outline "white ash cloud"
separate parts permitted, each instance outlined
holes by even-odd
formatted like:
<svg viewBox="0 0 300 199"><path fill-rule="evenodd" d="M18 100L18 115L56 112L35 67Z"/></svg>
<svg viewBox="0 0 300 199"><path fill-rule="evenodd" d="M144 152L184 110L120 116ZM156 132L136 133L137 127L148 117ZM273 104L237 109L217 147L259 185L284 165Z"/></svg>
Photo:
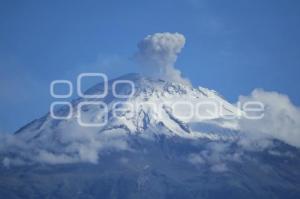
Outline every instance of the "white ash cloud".
<svg viewBox="0 0 300 199"><path fill-rule="evenodd" d="M156 34L146 36L145 38L138 43L138 51L135 55L135 59L142 65L143 69L150 73L154 74L166 79L183 83L187 83L189 82L181 77L181 72L177 69L174 66L178 56L185 44L185 36L179 33L173 33L165 32L163 33L154 33Z"/></svg>

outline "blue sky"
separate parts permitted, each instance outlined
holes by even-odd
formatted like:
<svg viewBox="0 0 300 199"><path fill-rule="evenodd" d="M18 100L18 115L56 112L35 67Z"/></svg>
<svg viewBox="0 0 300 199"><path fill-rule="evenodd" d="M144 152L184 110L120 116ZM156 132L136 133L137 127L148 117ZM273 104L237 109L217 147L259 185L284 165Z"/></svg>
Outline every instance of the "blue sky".
<svg viewBox="0 0 300 199"><path fill-rule="evenodd" d="M16 1L0 0L0 7L0 132L12 132L28 122L41 116L48 111L50 104L53 100L49 93L50 82L55 79L69 79L73 81L80 72L106 72L111 78L125 73L137 71L137 65L131 61L132 55L137 51L136 43L147 35L159 32L180 32L186 36L186 44L176 64L185 77L189 78L194 85L206 87L216 90L231 102L236 102L239 95L247 95L255 88L262 88L287 94L295 105L300 105L300 36L300 2L295 0L286 1L282 0L227 0L187 0L117 1L113 0L85 1Z"/></svg>

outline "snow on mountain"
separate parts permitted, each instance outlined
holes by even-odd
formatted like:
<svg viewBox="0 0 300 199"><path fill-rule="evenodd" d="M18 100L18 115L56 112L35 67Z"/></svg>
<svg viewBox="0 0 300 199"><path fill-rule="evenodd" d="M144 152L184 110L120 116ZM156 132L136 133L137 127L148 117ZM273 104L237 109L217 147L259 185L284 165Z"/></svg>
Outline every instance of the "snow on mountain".
<svg viewBox="0 0 300 199"><path fill-rule="evenodd" d="M107 150L111 148L118 150L132 150L128 144L131 135L154 141L161 136L172 137L180 137L186 139L199 139L204 138L214 140L229 140L234 139L238 136L236 120L225 120L222 116L230 116L239 114L240 110L236 107L226 101L219 95L215 91L200 87L195 89L191 85L167 81L160 79L145 77L138 74L128 74L108 82L108 93L103 99L95 98L79 98L71 102L73 111L70 119L62 120L52 118L50 112L41 118L34 121L19 130L15 134L15 138L23 143L21 148L25 151L30 150L34 158L40 161L61 163L83 161L94 162L98 162L98 152L102 150ZM115 88L118 95L122 95L121 98L114 95L112 91L113 83L118 80L129 80L133 82L134 86L134 90L127 84L121 84ZM85 95L96 95L102 93L104 84L102 82L85 91ZM108 122L104 125L98 125L91 127L83 126L78 122L79 118L85 124L100 124L106 117ZM62 107L54 112L55 114L64 115L69 111L67 107ZM213 104L218 105L220 115L211 113L214 109ZM106 111L105 111L97 102L103 103L108 106ZM33 158L24 152L23 157L31 159ZM85 103L79 111L78 105L83 102ZM18 154L20 150L13 149ZM134 92L129 96L132 91Z"/></svg>
<svg viewBox="0 0 300 199"><path fill-rule="evenodd" d="M200 134L209 133L207 127L210 126L216 130L218 128L234 128L234 121L231 122L231 126L226 126L222 121L221 115L212 114L208 111L214 111L212 103L219 105L219 112L225 115L233 115L239 112L238 108L223 99L215 91L200 87L198 88L174 82L170 82L158 79L144 77L138 74L129 74L110 81L108 87L108 95L102 99L91 98L80 98L72 101L73 111L71 119L67 120L59 120L53 119L49 113L45 116L38 120L34 121L25 127L19 130L16 134L26 140L35 140L58 131L63 125L64 129L70 127L76 123L79 116L78 104L82 102L104 102L108 108L108 113L107 124L96 127L87 127L87 129L91 129L100 133L106 133L117 130L125 133L134 134L142 134L142 135L162 133L169 136L176 135L182 137L196 137ZM105 112L102 107L96 104L84 105L81 115L85 123L90 123L97 124L97 122L102 122ZM134 92L132 96L123 98L115 97L112 92L112 84L117 80L131 80L134 84ZM103 83L99 83L86 91L85 94L90 95L96 95L103 92ZM118 95L130 95L131 89L128 85L124 84L117 88ZM62 107L56 114L64 114L66 107ZM206 127L201 130L201 125Z"/></svg>

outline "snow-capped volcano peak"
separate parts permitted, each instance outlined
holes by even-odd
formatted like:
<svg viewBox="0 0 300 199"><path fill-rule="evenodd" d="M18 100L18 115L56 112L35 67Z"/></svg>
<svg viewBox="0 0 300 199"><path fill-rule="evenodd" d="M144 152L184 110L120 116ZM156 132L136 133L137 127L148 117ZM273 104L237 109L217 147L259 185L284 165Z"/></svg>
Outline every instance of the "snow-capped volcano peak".
<svg viewBox="0 0 300 199"><path fill-rule="evenodd" d="M128 74L112 80L109 80L107 84L107 95L103 98L78 98L72 102L72 113L70 119L62 120L53 119L49 113L42 118L31 123L17 132L17 134L26 140L33 140L50 139L60 140L60 136L63 132L70 131L69 134L76 132L96 132L99 134L139 134L146 137L155 134L164 134L170 136L194 137L199 134L199 126L201 126L200 131L203 125L198 125L212 121L216 121L220 119L220 115L212 114L211 110L215 108L220 108L219 112L225 115L237 114L238 109L223 99L214 91L200 87L195 89L191 85L179 83L143 76L139 74ZM102 93L105 87L104 81L86 90L85 95L97 95ZM58 110L58 114L63 114L70 110L63 107ZM212 107L213 103L218 107Z"/></svg>
<svg viewBox="0 0 300 199"><path fill-rule="evenodd" d="M194 88L188 84L167 81L165 80L142 76L138 74L129 74L110 81L108 86L110 94L102 100L107 104L109 108L113 107L112 104L117 103L122 105L126 105L128 109L126 114L116 120L116 118L110 118L109 125L115 121L120 121L128 125L129 132L141 132L151 127L164 126L173 133L181 135L186 133L190 133L188 123L195 122L200 122L208 119L216 119L220 117L220 115L216 114L209 115L209 109L213 109L212 104L217 105L217 108L220 108L220 112L225 115L238 113L238 109L220 97L215 91L200 87L198 88ZM127 80L132 82L133 88L128 88L128 85L116 89L119 95L127 95L133 91L132 95L130 97L123 99L116 97L112 94L112 84L119 80ZM87 91L86 94L97 94L98 92L102 92L103 85L100 83ZM152 130L157 131L157 129L153 129Z"/></svg>

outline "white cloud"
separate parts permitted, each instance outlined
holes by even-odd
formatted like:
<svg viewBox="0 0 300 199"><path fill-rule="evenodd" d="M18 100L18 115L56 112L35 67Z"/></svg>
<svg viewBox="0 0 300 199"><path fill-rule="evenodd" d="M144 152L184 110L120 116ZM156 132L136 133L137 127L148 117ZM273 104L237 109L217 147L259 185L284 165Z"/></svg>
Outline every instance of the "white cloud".
<svg viewBox="0 0 300 199"><path fill-rule="evenodd" d="M216 164L211 166L211 170L214 172L221 172L219 173L223 172L226 172L228 169L225 163L219 163L221 164Z"/></svg>
<svg viewBox="0 0 300 199"><path fill-rule="evenodd" d="M179 33L173 33L166 32L162 33L156 33L152 35L149 35L142 40L138 44L138 51L135 56L135 59L143 66L147 66L142 69L148 68L148 72L153 73L167 79L183 83L188 83L188 81L182 78L179 70L174 68L174 65L177 59L178 55L181 51L185 44L185 36Z"/></svg>
<svg viewBox="0 0 300 199"><path fill-rule="evenodd" d="M71 156L64 154L56 154L42 150L40 150L38 156L36 158L37 161L39 162L51 164L62 164L78 162L80 161Z"/></svg>
<svg viewBox="0 0 300 199"><path fill-rule="evenodd" d="M188 155L187 160L191 163L197 166L208 166L211 171L214 172L225 172L230 169L227 167L227 163L230 162L241 162L241 156L243 155L243 151L233 151L231 150L232 146L231 143L215 142L211 142L205 145L205 149L201 151L198 153L193 153Z"/></svg>
<svg viewBox="0 0 300 199"><path fill-rule="evenodd" d="M242 104L248 101L258 101L263 103L265 107L264 114L264 118L256 120L244 119L240 120L240 126L241 130L247 133L247 137L254 140L264 140L265 144L269 145L263 138L269 139L267 138L277 139L296 147L300 147L300 109L291 102L288 96L275 92L269 92L259 89L257 89L252 92L250 96L241 96L239 100Z"/></svg>
<svg viewBox="0 0 300 199"><path fill-rule="evenodd" d="M205 162L205 160L198 154L190 154L188 157L188 161L192 163L193 164L197 165L200 164L204 164Z"/></svg>
<svg viewBox="0 0 300 199"><path fill-rule="evenodd" d="M18 165L33 164L34 162L52 164L66 164L71 163L86 162L95 164L99 162L102 152L107 150L112 151L122 151L131 150L128 145L126 137L124 137L124 133L117 132L109 133L99 133L97 129L93 128L88 128L82 127L75 122L61 122L54 133L50 128L50 132L46 132L33 142L27 142L23 137L6 134L0 134L0 153L7 154L16 154L16 157L5 157L1 160L3 165L7 167L11 165Z"/></svg>

